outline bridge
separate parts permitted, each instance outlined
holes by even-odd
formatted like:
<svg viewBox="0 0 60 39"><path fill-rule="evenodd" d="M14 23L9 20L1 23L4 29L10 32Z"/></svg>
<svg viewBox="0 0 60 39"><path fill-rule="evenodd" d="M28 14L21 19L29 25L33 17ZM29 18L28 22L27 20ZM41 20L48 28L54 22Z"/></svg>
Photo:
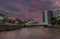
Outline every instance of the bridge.
<svg viewBox="0 0 60 39"><path fill-rule="evenodd" d="M34 21L30 21L24 24L27 25L48 25L48 23L38 22Z"/></svg>

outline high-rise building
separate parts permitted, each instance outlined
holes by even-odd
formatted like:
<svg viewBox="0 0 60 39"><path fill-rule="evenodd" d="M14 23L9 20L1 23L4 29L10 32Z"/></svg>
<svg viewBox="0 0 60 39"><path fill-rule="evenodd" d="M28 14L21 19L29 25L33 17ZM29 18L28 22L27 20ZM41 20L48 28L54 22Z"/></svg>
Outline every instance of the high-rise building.
<svg viewBox="0 0 60 39"><path fill-rule="evenodd" d="M49 11L47 12L48 16L48 21L49 25L51 22L51 18L55 16L53 16L53 11Z"/></svg>
<svg viewBox="0 0 60 39"><path fill-rule="evenodd" d="M42 21L43 23L47 23L48 25L48 17L47 10L46 10L42 12Z"/></svg>
<svg viewBox="0 0 60 39"><path fill-rule="evenodd" d="M57 17L55 15L57 14L53 12L55 11L49 11L45 10L44 12L43 10L42 17L42 22L47 24L51 24L51 18L53 17Z"/></svg>
<svg viewBox="0 0 60 39"><path fill-rule="evenodd" d="M57 19L57 11L55 10L53 10L53 17L56 17Z"/></svg>
<svg viewBox="0 0 60 39"><path fill-rule="evenodd" d="M60 6L57 10L57 18L60 19Z"/></svg>

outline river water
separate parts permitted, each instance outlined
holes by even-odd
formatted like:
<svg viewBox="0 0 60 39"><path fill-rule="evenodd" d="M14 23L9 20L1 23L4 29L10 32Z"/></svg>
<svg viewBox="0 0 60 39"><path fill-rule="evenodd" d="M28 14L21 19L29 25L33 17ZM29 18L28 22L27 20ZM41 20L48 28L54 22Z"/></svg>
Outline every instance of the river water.
<svg viewBox="0 0 60 39"><path fill-rule="evenodd" d="M36 27L32 28L23 28L19 30L10 31L6 32L0 32L0 39L60 39L60 29L56 29L48 28L39 27Z"/></svg>

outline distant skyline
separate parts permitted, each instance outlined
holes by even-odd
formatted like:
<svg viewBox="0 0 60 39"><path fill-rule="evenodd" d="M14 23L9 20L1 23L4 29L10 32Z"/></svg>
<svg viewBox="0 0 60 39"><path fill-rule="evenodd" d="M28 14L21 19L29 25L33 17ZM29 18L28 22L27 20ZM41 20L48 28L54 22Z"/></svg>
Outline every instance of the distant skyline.
<svg viewBox="0 0 60 39"><path fill-rule="evenodd" d="M9 17L13 18L13 19L17 17L22 18L31 18L35 20L40 20L41 18L42 9L43 10L53 10L57 9L60 5L60 0L0 0L0 10L6 11L9 15Z"/></svg>

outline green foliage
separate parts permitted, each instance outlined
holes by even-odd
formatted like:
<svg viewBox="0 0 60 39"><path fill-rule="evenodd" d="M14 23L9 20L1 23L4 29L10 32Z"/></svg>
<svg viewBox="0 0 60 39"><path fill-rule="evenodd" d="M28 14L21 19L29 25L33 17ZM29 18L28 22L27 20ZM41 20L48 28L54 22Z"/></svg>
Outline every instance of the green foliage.
<svg viewBox="0 0 60 39"><path fill-rule="evenodd" d="M4 22L8 22L8 18L4 17L2 21Z"/></svg>
<svg viewBox="0 0 60 39"><path fill-rule="evenodd" d="M57 21L57 18L53 17L51 19L51 24L55 25Z"/></svg>
<svg viewBox="0 0 60 39"><path fill-rule="evenodd" d="M8 19L8 23L14 23L15 21L11 19Z"/></svg>
<svg viewBox="0 0 60 39"><path fill-rule="evenodd" d="M21 25L21 23L25 23L20 19L18 18L17 17L15 21L18 21Z"/></svg>
<svg viewBox="0 0 60 39"><path fill-rule="evenodd" d="M14 23L14 20L6 18L5 16L4 19L1 21L9 23Z"/></svg>
<svg viewBox="0 0 60 39"><path fill-rule="evenodd" d="M58 18L57 23L60 24L60 19L59 20Z"/></svg>
<svg viewBox="0 0 60 39"><path fill-rule="evenodd" d="M23 24L27 22L25 21L20 20L22 19L16 18L16 20L10 19L9 19L6 17L4 17L2 21L4 23L15 23L15 21L19 22L19 24Z"/></svg>

